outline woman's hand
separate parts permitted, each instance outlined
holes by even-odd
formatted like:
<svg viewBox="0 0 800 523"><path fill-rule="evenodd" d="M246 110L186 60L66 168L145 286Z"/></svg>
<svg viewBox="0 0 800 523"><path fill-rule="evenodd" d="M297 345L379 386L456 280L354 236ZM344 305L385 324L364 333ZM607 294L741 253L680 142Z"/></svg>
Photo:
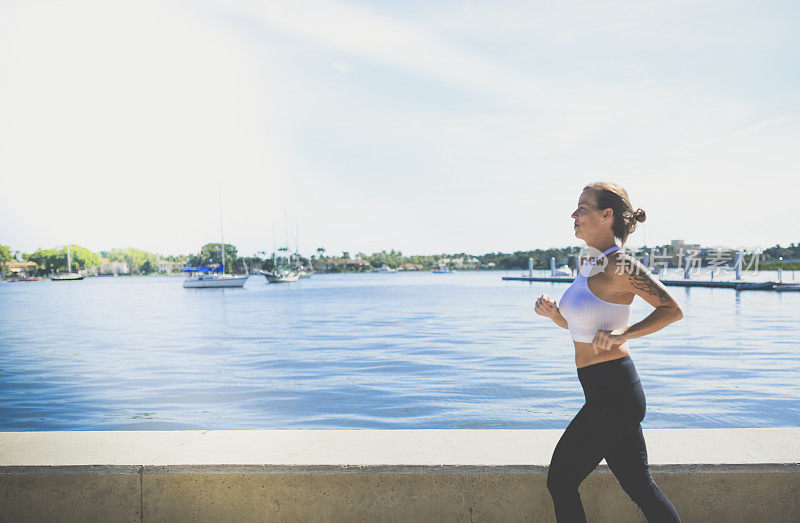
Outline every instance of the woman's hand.
<svg viewBox="0 0 800 523"><path fill-rule="evenodd" d="M556 303L552 298L545 294L543 294L536 300L534 309L537 314L547 317L552 319L556 314L558 310Z"/></svg>
<svg viewBox="0 0 800 523"><path fill-rule="evenodd" d="M600 350L604 350L609 351L625 342L627 338L622 333L621 328L616 330L598 330L592 342L592 349L596 355L600 353Z"/></svg>

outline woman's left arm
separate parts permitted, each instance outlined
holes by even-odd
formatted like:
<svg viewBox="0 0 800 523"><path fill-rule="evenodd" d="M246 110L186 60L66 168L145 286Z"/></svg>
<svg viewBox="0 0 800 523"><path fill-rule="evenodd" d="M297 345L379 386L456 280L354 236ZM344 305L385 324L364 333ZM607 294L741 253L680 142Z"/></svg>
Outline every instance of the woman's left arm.
<svg viewBox="0 0 800 523"><path fill-rule="evenodd" d="M627 255L621 255L622 257L615 271L615 282L621 290L633 293L642 297L655 308L649 315L639 322L623 328L610 331L598 331L593 342L594 353L599 353L599 349L609 350L629 339L641 337L659 330L683 317L683 311L677 301L660 280L655 277L646 267L635 259Z"/></svg>

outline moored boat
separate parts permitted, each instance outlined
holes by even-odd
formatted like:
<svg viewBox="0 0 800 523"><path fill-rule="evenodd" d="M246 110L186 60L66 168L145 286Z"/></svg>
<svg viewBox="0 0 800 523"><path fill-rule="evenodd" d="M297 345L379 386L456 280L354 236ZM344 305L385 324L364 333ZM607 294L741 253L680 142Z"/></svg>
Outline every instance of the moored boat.
<svg viewBox="0 0 800 523"><path fill-rule="evenodd" d="M264 274L268 283L289 283L298 281L300 277L299 272L292 270L286 266L279 268L272 272L265 272Z"/></svg>
<svg viewBox="0 0 800 523"><path fill-rule="evenodd" d="M65 274L54 274L49 277L53 281L70 281L83 280L84 276L80 274L74 273L69 273Z"/></svg>
<svg viewBox="0 0 800 523"><path fill-rule="evenodd" d="M245 275L230 275L222 273L223 266L212 268L206 266L196 267L188 267L183 270L187 276L183 283L184 288L242 288L249 277Z"/></svg>
<svg viewBox="0 0 800 523"><path fill-rule="evenodd" d="M75 281L84 279L84 275L77 273L71 273L71 259L70 246L68 245L66 246L67 254L67 274L52 274L49 278L53 281Z"/></svg>
<svg viewBox="0 0 800 523"><path fill-rule="evenodd" d="M237 275L225 274L225 251L222 206L221 188L219 192L220 204L219 214L220 216L220 246L222 263L212 268L207 266L193 267L187 267L183 270L186 274L186 278L183 283L183 288L242 288L250 275Z"/></svg>

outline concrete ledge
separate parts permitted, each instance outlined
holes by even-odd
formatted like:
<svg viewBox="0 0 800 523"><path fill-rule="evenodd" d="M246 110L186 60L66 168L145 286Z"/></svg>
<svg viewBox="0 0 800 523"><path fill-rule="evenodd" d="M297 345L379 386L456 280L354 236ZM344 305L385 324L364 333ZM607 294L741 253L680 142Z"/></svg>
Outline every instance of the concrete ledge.
<svg viewBox="0 0 800 523"><path fill-rule="evenodd" d="M562 430L257 430L239 431L0 432L0 521L48 520L71 521L485 521L553 521L552 504L545 485L548 461ZM800 428L774 429L645 429L652 476L675 505L684 521L800 521ZM589 518L600 521L645 521L603 462L581 486L581 495Z"/></svg>
<svg viewBox="0 0 800 523"><path fill-rule="evenodd" d="M547 474L548 467L541 465L502 465L496 466L448 465L232 465L177 465L153 466L75 465L49 466L14 466L0 467L0 474L6 475L23 474L82 474L86 475L155 474L234 474L238 475L259 474L406 474L446 475L461 474L479 475L486 474L518 475L525 474ZM650 465L651 472L666 474L741 474L745 473L790 474L800 473L800 464L706 464L684 465ZM593 472L599 474L612 474L604 461Z"/></svg>

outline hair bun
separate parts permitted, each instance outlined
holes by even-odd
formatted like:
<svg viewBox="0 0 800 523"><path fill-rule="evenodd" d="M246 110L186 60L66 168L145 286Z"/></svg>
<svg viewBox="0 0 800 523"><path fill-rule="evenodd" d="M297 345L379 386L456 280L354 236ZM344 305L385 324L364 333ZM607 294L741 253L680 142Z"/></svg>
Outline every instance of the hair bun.
<svg viewBox="0 0 800 523"><path fill-rule="evenodd" d="M646 219L646 214L644 210L640 208L638 208L634 213L634 217L636 221L640 222L644 222Z"/></svg>

